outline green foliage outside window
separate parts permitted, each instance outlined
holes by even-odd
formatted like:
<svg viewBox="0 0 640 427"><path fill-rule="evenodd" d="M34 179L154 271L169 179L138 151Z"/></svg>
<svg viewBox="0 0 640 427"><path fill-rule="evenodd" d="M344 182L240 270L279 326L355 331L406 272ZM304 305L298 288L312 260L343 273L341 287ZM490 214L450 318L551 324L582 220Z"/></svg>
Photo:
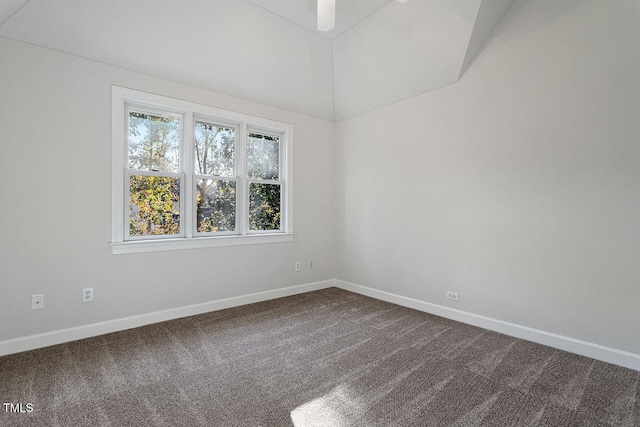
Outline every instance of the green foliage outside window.
<svg viewBox="0 0 640 427"><path fill-rule="evenodd" d="M277 230L281 228L281 185L264 182L254 182L249 185L249 229L253 231L260 230ZM248 136L247 158L249 178L267 181L279 181L280 167L280 136L262 133L250 132Z"/></svg>
<svg viewBox="0 0 640 427"><path fill-rule="evenodd" d="M179 172L180 121L177 117L156 115L137 111L130 111L129 116L129 168L137 170L154 171Z"/></svg>
<svg viewBox="0 0 640 427"><path fill-rule="evenodd" d="M154 176L132 175L130 181L130 213L129 224L131 236L164 235L180 234L180 184L178 178L173 178Z"/></svg>
<svg viewBox="0 0 640 427"><path fill-rule="evenodd" d="M180 181L177 177L138 175L130 176L130 201L129 232L131 236L164 235L180 234ZM179 172L180 119L173 116L166 116L138 111L129 111L129 167L134 170L144 171Z"/></svg>
<svg viewBox="0 0 640 427"><path fill-rule="evenodd" d="M214 232L235 231L236 213L236 189L234 181L212 180L202 179L197 182L196 204L197 206L197 232Z"/></svg>
<svg viewBox="0 0 640 427"><path fill-rule="evenodd" d="M175 115L129 110L129 128L128 149L129 167L133 172L130 177L129 232L130 236L173 235L180 234L180 178L171 175L181 172L180 161L181 119ZM197 119L194 126L194 154L196 230L201 233L230 232L236 231L237 194L236 181L236 131L235 127L218 125ZM281 230L281 208L282 186L278 181L280 173L280 137L259 132L248 132L246 155L247 176L251 181L248 186L248 199L249 230Z"/></svg>
<svg viewBox="0 0 640 427"><path fill-rule="evenodd" d="M281 212L280 210L281 186L276 184L251 183L250 187L249 218L249 226L250 230L276 230L280 229Z"/></svg>

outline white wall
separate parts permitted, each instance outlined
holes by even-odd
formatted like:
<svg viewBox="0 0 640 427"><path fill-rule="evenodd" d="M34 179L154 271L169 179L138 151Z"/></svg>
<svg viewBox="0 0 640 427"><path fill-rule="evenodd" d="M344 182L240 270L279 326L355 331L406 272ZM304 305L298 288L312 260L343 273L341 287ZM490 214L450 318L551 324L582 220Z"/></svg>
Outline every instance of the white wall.
<svg viewBox="0 0 640 427"><path fill-rule="evenodd" d="M630 0L535 1L517 1L485 48L457 84L337 123L336 155L337 278L352 283L639 354L640 248L640 57L640 3ZM460 303L445 300L445 290L460 291Z"/></svg>
<svg viewBox="0 0 640 427"><path fill-rule="evenodd" d="M240 0L192 0L186 1L126 0L93 1L77 0L30 0L19 12L0 27L0 35L95 60L197 86L326 119L333 119L332 47L331 41L249 2Z"/></svg>
<svg viewBox="0 0 640 427"><path fill-rule="evenodd" d="M335 116L337 120L348 118L455 82L458 78L480 4L479 0L416 0L403 4L391 1L383 8L334 40L333 46L334 58L334 78Z"/></svg>
<svg viewBox="0 0 640 427"><path fill-rule="evenodd" d="M1 235L0 244L0 341L231 297L333 278L332 237L332 148L330 143L334 123L322 120L37 47L0 38L0 193L2 197L0 212ZM294 124L294 224L296 235L293 243L286 243L112 256L108 243L111 236L111 88L114 84ZM30 297L39 293L45 294L45 310L31 311ZM89 304L80 304L81 287L94 287L95 301ZM293 272L295 259L315 261L314 269Z"/></svg>
<svg viewBox="0 0 640 427"><path fill-rule="evenodd" d="M636 259L640 248L640 144L640 85L639 4L632 0L535 1L517 1L492 39L457 84L334 124L326 121L183 84L0 38L0 225L0 341L337 277L341 280L639 354L637 334L640 266ZM296 237L294 243L113 256L109 248L111 217L111 84L138 89L291 123L295 126L294 168ZM293 260L314 258L315 269L293 273ZM95 287L95 303L80 304L80 288ZM30 295L45 293L45 310L31 311ZM446 289L459 291L462 301L453 304L444 299ZM334 236L331 232L334 218L338 227Z"/></svg>

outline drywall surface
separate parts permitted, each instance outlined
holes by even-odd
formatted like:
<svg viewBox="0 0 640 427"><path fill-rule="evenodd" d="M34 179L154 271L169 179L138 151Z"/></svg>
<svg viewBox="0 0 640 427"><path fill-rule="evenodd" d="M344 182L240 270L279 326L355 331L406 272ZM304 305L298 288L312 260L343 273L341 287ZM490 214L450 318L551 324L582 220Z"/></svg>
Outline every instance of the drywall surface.
<svg viewBox="0 0 640 427"><path fill-rule="evenodd" d="M640 143L640 88L637 77L640 73L640 3L629 0L606 2L596 0L572 1L517 1L479 57L456 84L337 123L336 141L337 279L638 354L640 350L638 337L640 289ZM447 289L461 293L458 303L444 299Z"/></svg>
<svg viewBox="0 0 640 427"><path fill-rule="evenodd" d="M330 122L41 48L0 38L0 193L2 197L0 253L0 341L63 329L333 278L332 228L332 148L330 142L334 124ZM111 236L111 102L112 84L294 124L294 242L122 255L112 255L109 243ZM45 309L31 311L31 294L45 294ZM94 287L94 303L81 304L82 287ZM294 260L303 260L303 271L294 272ZM314 269L306 268L309 259L314 259Z"/></svg>
<svg viewBox="0 0 640 427"><path fill-rule="evenodd" d="M197 0L159 3L155 0L113 0L106 2L32 0L0 28L0 35L95 60L197 86L326 119L333 119L332 41L246 1L228 0Z"/></svg>
<svg viewBox="0 0 640 427"><path fill-rule="evenodd" d="M497 27L508 11L516 1L514 0L486 0L481 2L478 10L478 14L474 26L460 71L461 76L469 66L473 60L478 54L483 46L487 43L492 33Z"/></svg>
<svg viewBox="0 0 640 427"><path fill-rule="evenodd" d="M423 0L404 3L390 2L385 8L334 40L334 76L335 118L340 120L396 102L455 82L458 77L480 4L479 0Z"/></svg>
<svg viewBox="0 0 640 427"><path fill-rule="evenodd" d="M390 0L360 0L338 1L336 28L328 32L317 32L316 0L186 0L160 3L156 0L117 0L88 2L84 0L13 0L0 7L0 36L60 51L160 77L329 120L347 118L456 82L463 64L467 66L515 0L413 0L404 4Z"/></svg>

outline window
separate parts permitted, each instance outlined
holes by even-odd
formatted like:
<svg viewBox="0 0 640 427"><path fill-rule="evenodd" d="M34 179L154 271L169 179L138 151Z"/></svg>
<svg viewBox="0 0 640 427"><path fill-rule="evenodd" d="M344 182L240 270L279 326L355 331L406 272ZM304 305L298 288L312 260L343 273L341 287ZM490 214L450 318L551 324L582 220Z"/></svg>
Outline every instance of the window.
<svg viewBox="0 0 640 427"><path fill-rule="evenodd" d="M113 211L112 253L141 252L214 246L292 241L291 143L293 130L291 125L229 111L114 86L113 91Z"/></svg>

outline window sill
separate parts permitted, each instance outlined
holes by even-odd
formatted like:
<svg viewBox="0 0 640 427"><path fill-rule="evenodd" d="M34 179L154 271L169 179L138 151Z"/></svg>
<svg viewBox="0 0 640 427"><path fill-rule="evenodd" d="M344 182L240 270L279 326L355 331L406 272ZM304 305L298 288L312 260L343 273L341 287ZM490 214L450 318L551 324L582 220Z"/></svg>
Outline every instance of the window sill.
<svg viewBox="0 0 640 427"><path fill-rule="evenodd" d="M257 235L235 236L206 237L196 238L162 239L138 241L116 242L110 244L113 255L164 251L193 249L213 247L245 245L288 242L293 241L294 233L280 233L276 234L263 234Z"/></svg>

